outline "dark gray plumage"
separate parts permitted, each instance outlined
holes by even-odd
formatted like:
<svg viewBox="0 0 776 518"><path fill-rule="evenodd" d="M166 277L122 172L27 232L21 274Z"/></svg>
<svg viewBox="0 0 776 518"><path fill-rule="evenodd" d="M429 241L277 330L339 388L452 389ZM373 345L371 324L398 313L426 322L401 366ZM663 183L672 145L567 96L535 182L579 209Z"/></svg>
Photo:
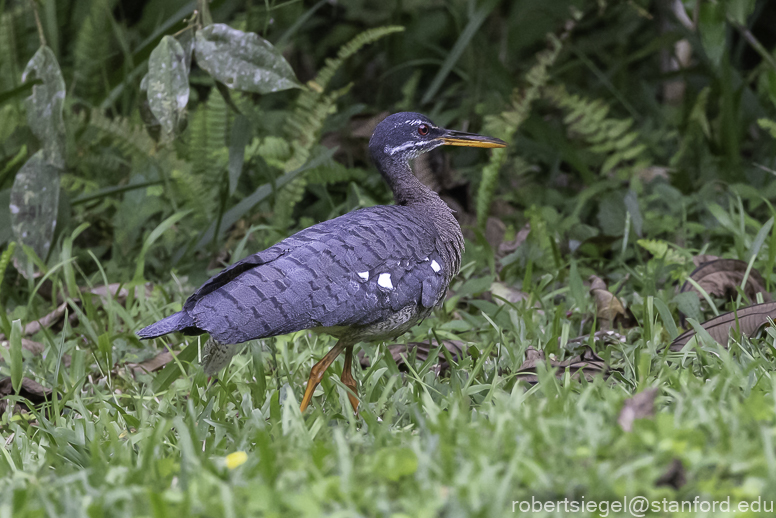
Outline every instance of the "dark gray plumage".
<svg viewBox="0 0 776 518"><path fill-rule="evenodd" d="M212 373L227 364L236 349L231 344L308 329L320 329L340 338L340 349L347 348L347 369L353 344L361 341L391 338L406 331L430 312L443 298L449 282L459 269L464 243L460 228L446 204L412 175L408 161L423 152L444 144L504 147L502 141L437 128L425 117L416 113L398 113L387 118L378 125L370 141L370 153L378 169L392 189L397 205L361 209L307 228L267 249L231 265L201 286L185 303L181 311L137 332L140 338L153 338L175 331L193 334L209 333L212 339L207 348L206 372Z"/></svg>

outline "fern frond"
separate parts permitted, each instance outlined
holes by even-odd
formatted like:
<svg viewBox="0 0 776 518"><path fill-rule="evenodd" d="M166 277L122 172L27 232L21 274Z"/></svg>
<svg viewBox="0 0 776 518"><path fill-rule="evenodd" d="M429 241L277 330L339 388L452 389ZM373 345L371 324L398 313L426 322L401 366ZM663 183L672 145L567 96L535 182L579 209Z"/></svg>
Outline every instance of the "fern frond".
<svg viewBox="0 0 776 518"><path fill-rule="evenodd" d="M94 99L100 92L105 91L104 66L111 53L111 7L108 0L91 0L89 13L77 33L74 45L75 93L87 99Z"/></svg>
<svg viewBox="0 0 776 518"><path fill-rule="evenodd" d="M289 136L293 138L291 144L292 154L283 167L286 172L299 168L308 160L312 147L318 140L324 122L329 115L335 113L337 100L349 90L350 85L328 94L324 93L331 79L342 64L364 46L392 33L403 30L403 27L382 27L365 31L340 48L336 58L326 60L326 64L316 77L299 96L294 113L288 120ZM295 204L301 200L307 184L305 177L299 177L283 188L276 198L274 217L275 226L284 227L289 225Z"/></svg>
<svg viewBox="0 0 776 518"><path fill-rule="evenodd" d="M302 93L298 100L294 115L289 119L288 126L296 137L291 141L292 155L286 162L283 168L287 172L297 169L307 162L312 146L318 141L323 124L327 117L336 112L336 101L350 88L349 86L327 95L315 96Z"/></svg>
<svg viewBox="0 0 776 518"><path fill-rule="evenodd" d="M246 147L245 160L248 161L254 156L259 156L264 159L267 164L282 170L289 159L291 155L291 144L284 138L270 135L261 140L256 139L250 145Z"/></svg>
<svg viewBox="0 0 776 518"><path fill-rule="evenodd" d="M278 191L275 202L274 215L274 220L277 225L284 224L286 227L290 222L292 218L295 206L301 201L305 193L307 185L307 179L303 176L298 176Z"/></svg>
<svg viewBox="0 0 776 518"><path fill-rule="evenodd" d="M609 106L601 100L590 100L577 95L572 95L562 86L547 87L544 91L544 97L551 103L566 112L564 119L569 135L590 145L588 149L604 158L600 170L603 175L616 169L626 178L631 172L645 166L647 162L644 157L647 146L638 142L641 136L637 130L631 130L633 119L618 119L609 117Z"/></svg>
<svg viewBox="0 0 776 518"><path fill-rule="evenodd" d="M536 63L528 72L525 78L527 85L524 89L514 89L510 107L499 115L486 117L484 128L484 133L496 136L507 142L511 142L520 126L529 115L533 102L541 96L541 92L549 80L549 70L556 60L562 48L561 39L550 33L549 38L550 47L536 54ZM478 227L484 229L496 189L499 171L506 161L507 153L505 149L494 149L491 155L489 163L483 169L476 204Z"/></svg>
<svg viewBox="0 0 776 518"><path fill-rule="evenodd" d="M89 125L95 128L102 136L107 137L116 148L126 157L136 159L136 158L145 159L154 153L155 148L155 144L153 140L147 133L142 125L137 124L133 124L126 118L118 117L111 119L102 114L99 110L93 110L90 115L89 121Z"/></svg>
<svg viewBox="0 0 776 518"><path fill-rule="evenodd" d="M350 168L336 161L331 161L331 163L309 170L306 174L306 178L310 184L324 185L328 184L355 181L362 181L366 178L367 173L364 169L356 168Z"/></svg>
<svg viewBox="0 0 776 518"><path fill-rule="evenodd" d="M332 59L327 59L324 68L320 70L314 81L321 92L325 89L333 76L346 59L351 57L363 47L376 41L390 34L404 31L404 27L398 26L387 26L367 30L361 33L340 48L336 58Z"/></svg>
<svg viewBox="0 0 776 518"><path fill-rule="evenodd" d="M213 88L207 101L199 106L190 116L188 151L189 165L178 167L173 176L176 182L176 188L182 199L201 209L195 217L209 217L216 205L219 192L218 186L228 162L227 131L228 125L228 108L222 96Z"/></svg>
<svg viewBox="0 0 776 518"><path fill-rule="evenodd" d="M366 45L374 42L383 37L396 32L402 31L404 27L388 26L365 31L340 48L336 58L328 59L314 80L309 82L298 98L294 113L289 119L287 127L292 151L291 157L285 162L283 169L287 172L301 167L308 159L313 145L318 141L323 124L329 115L335 113L337 100L349 90L348 86L327 94L325 90L333 76L343 63ZM300 177L283 188L276 198L274 224L282 228L288 226L295 205L301 198L307 183ZM284 195L283 190L293 191Z"/></svg>
<svg viewBox="0 0 776 518"><path fill-rule="evenodd" d="M213 88L206 103L199 106L191 116L189 150L189 158L193 165L193 174L200 176L216 176L226 165L221 156L226 148L227 140L228 109L223 97Z"/></svg>

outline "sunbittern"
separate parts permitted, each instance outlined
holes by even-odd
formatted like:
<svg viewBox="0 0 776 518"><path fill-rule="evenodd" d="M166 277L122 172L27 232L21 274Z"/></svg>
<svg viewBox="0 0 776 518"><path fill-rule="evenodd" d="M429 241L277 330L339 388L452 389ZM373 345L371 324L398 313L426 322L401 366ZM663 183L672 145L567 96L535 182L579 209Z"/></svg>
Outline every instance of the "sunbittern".
<svg viewBox="0 0 776 518"><path fill-rule="evenodd" d="M206 373L213 374L228 364L237 349L235 344L307 329L321 330L338 338L338 343L312 368L301 406L302 412L306 409L325 371L344 349L345 357L341 380L349 390L349 399L355 411L358 407L357 386L351 372L354 345L364 341L384 340L398 336L426 317L443 299L450 281L459 271L464 242L460 226L443 200L413 175L409 162L421 154L442 145L494 148L507 145L499 139L439 128L422 114L406 112L389 116L376 127L369 144L370 154L379 171L392 190L396 204L361 209L307 228L267 249L233 264L209 280L187 299L182 310L139 331L137 336L148 340L177 330L187 334L210 333L203 362Z"/></svg>

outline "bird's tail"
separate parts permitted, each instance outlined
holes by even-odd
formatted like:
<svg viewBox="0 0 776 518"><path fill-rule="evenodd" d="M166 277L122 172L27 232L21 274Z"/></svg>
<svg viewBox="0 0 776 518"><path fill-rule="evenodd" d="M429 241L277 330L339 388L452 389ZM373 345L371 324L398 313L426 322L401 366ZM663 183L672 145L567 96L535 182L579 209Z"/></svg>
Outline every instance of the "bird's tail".
<svg viewBox="0 0 776 518"><path fill-rule="evenodd" d="M140 330L136 333L139 338L144 339L154 338L176 331L182 331L195 325L192 318L185 312L181 311L163 319Z"/></svg>
<svg viewBox="0 0 776 518"><path fill-rule="evenodd" d="M213 375L229 364L232 358L238 351L238 345L234 344L224 344L218 341L211 336L205 344L201 364L206 375Z"/></svg>

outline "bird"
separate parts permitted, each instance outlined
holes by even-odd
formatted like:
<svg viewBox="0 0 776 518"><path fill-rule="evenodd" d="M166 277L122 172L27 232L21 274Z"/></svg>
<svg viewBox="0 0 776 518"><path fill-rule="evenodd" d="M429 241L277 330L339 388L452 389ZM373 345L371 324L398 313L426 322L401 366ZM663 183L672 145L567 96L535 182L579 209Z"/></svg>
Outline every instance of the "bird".
<svg viewBox="0 0 776 518"><path fill-rule="evenodd" d="M304 413L325 372L344 350L345 356L341 378L354 411L358 412L359 401L356 382L351 373L354 347L360 343L385 341L399 336L427 317L444 299L449 284L460 268L464 244L461 228L447 204L413 175L410 162L421 154L444 145L502 149L507 143L496 138L438 127L425 115L412 112L390 114L376 126L368 145L371 159L393 193L394 204L362 208L311 226L267 248L229 266L203 284L183 303L182 310L136 332L140 339L156 338L176 331L188 335L210 334L203 351L202 363L206 374L215 374L228 364L241 343L308 329L325 332L338 339L329 352L312 367L300 407Z"/></svg>

